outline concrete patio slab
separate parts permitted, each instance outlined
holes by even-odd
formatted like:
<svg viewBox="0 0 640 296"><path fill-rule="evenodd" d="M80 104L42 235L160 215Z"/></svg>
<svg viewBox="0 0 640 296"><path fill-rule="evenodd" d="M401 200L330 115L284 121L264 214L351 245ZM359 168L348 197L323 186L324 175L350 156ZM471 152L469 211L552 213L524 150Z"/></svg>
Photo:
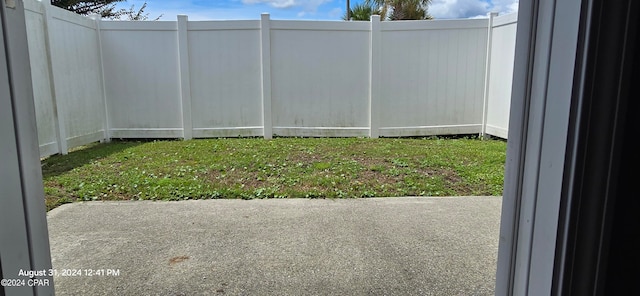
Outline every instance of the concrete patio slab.
<svg viewBox="0 0 640 296"><path fill-rule="evenodd" d="M279 200L209 200L170 202L90 202L64 205L49 212L48 219L53 265L58 274L54 279L56 295L493 295L498 244L501 197L408 197L402 198L342 199L336 200L283 199Z"/></svg>

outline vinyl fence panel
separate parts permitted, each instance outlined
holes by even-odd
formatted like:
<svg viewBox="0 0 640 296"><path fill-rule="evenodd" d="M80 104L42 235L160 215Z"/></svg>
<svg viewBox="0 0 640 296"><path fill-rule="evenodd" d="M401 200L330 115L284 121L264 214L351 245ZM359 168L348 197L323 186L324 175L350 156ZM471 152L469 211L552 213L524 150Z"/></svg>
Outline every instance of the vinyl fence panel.
<svg viewBox="0 0 640 296"><path fill-rule="evenodd" d="M517 24L517 14L508 14L510 15L499 16L494 18L494 22L492 36L492 49L490 61L490 82L488 88L488 94L486 132L491 135L507 139L511 93L512 75L513 71L515 48L515 40Z"/></svg>
<svg viewBox="0 0 640 296"><path fill-rule="evenodd" d="M454 21L434 21L430 22L418 21L382 22L381 90L380 136L409 136L478 133L481 129L487 30L487 20L458 20Z"/></svg>
<svg viewBox="0 0 640 296"><path fill-rule="evenodd" d="M70 148L104 139L104 106L102 94L102 80L98 42L98 34L95 21L55 7L51 7L46 11L51 14L48 23L49 44L51 52L51 61L58 116L64 119L61 123L67 145Z"/></svg>
<svg viewBox="0 0 640 296"><path fill-rule="evenodd" d="M52 95L52 90L49 67L47 40L44 9L40 2L32 1L25 1L25 20L28 34L27 35L30 61L36 118L38 130L38 138L40 149L40 156L42 157L54 154L60 152L56 125L55 107Z"/></svg>
<svg viewBox="0 0 640 296"><path fill-rule="evenodd" d="M188 29L188 39L192 116L194 137L217 137L262 136L261 84L260 31L259 21L204 21L202 22L190 22Z"/></svg>
<svg viewBox="0 0 640 296"><path fill-rule="evenodd" d="M180 85L178 59L177 22L139 22L103 21L101 33L103 50L105 84L110 126L110 133L113 138L178 138L182 136L182 127Z"/></svg>
<svg viewBox="0 0 640 296"><path fill-rule="evenodd" d="M272 21L271 34L271 69L273 133L282 136L366 136L368 132L369 78L369 24L365 22L319 22L297 21Z"/></svg>

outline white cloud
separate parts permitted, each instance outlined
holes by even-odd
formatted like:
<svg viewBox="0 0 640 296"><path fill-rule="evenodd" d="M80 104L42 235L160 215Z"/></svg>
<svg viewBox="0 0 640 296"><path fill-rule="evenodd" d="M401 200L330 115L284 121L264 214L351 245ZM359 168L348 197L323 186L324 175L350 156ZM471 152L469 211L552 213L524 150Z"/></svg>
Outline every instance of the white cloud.
<svg viewBox="0 0 640 296"><path fill-rule="evenodd" d="M264 3L269 5L275 8L289 8L291 7L300 5L300 1L292 0L242 0L242 3L247 4L259 4Z"/></svg>
<svg viewBox="0 0 640 296"><path fill-rule="evenodd" d="M302 6L304 10L304 11L314 13L317 11L318 7L326 3L328 3L332 1L333 0L297 0L298 2L302 2Z"/></svg>
<svg viewBox="0 0 640 296"><path fill-rule="evenodd" d="M505 14L515 12L519 11L518 10L518 0L494 0L492 1L493 5L492 10L500 13L501 14Z"/></svg>
<svg viewBox="0 0 640 296"><path fill-rule="evenodd" d="M429 7L429 13L437 19L466 18L483 14L488 10L489 4L486 2L479 0L434 0Z"/></svg>
<svg viewBox="0 0 640 296"><path fill-rule="evenodd" d="M490 2L482 0L434 0L429 7L429 13L437 19L468 18L477 18L486 17L487 13L492 12L498 12L501 14L516 12L518 8L518 0L494 0Z"/></svg>
<svg viewBox="0 0 640 296"><path fill-rule="evenodd" d="M301 13L305 14L308 13L315 13L320 5L330 2L332 0L242 0L242 3L250 5L255 4L266 4L271 6L275 8L280 8L282 9L287 8L298 7L302 8Z"/></svg>
<svg viewBox="0 0 640 296"><path fill-rule="evenodd" d="M471 19L484 19L488 18L488 15L478 15L469 17L467 18Z"/></svg>

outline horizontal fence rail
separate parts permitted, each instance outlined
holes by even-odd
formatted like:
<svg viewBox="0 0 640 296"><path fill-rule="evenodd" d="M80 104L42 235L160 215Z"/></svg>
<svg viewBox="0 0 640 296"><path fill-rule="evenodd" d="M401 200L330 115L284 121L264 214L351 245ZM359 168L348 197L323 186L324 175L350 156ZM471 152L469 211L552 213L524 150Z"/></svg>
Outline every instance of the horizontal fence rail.
<svg viewBox="0 0 640 296"><path fill-rule="evenodd" d="M309 137L384 137L472 134L491 135L506 138L515 42L516 15L492 16L488 19L381 22L377 15L369 22L291 21L272 20L264 13L259 20L235 21L189 21L187 16L178 16L177 21L102 21L95 17L86 18L35 0L24 0L27 15L28 36L41 156L67 152L71 148L97 141L107 141L113 138L179 138L304 136Z"/></svg>

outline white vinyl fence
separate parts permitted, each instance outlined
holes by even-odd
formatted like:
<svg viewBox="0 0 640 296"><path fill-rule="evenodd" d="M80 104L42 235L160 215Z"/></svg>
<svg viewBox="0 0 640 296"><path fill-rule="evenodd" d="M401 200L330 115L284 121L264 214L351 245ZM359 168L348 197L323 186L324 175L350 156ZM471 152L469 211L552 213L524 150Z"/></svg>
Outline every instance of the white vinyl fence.
<svg viewBox="0 0 640 296"><path fill-rule="evenodd" d="M490 44L491 48L490 55L488 58L488 70L486 105L484 128L484 133L506 139L509 119L511 91L515 49L517 15L516 13L492 18L491 40Z"/></svg>
<svg viewBox="0 0 640 296"><path fill-rule="evenodd" d="M381 136L404 136L481 133L485 65L487 42L487 19L477 20L446 20L440 21L382 22L380 63L380 72L379 124Z"/></svg>
<svg viewBox="0 0 640 296"><path fill-rule="evenodd" d="M75 146L113 138L191 138L257 136L268 138L279 136L346 137L351 136L385 137L483 133L506 138L515 38L515 14L487 19L383 22L376 15L371 22L295 21L270 20L265 13L260 20L238 21L188 21L187 16L179 16L177 21L134 22L122 21L103 21L82 17L34 0L24 0L27 11L28 36L42 156L66 152Z"/></svg>
<svg viewBox="0 0 640 296"><path fill-rule="evenodd" d="M36 112L38 134L41 156L67 152L70 148L104 139L106 127L100 52L98 33L95 21L33 0L24 1Z"/></svg>

